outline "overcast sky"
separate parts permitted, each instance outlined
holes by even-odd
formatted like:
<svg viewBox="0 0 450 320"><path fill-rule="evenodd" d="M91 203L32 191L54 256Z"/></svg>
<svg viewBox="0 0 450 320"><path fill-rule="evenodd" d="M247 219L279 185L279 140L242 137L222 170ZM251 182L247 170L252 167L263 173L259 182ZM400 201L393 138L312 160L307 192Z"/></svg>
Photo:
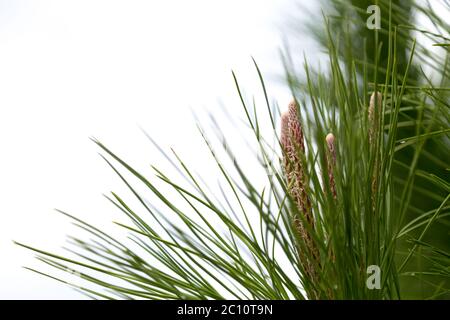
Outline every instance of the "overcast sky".
<svg viewBox="0 0 450 320"><path fill-rule="evenodd" d="M22 266L38 266L31 253L13 245L12 239L50 250L58 250L65 242L65 236L73 231L67 220L54 212L52 208L59 208L95 223L104 224L114 219L116 212L101 195L117 187L118 181L97 154L98 150L88 137L95 136L140 167L159 161L157 155L147 152L148 143L139 128L143 126L162 146L174 146L195 156L195 147L191 140L196 131L192 121L191 110L214 110L221 102L231 106L239 103L229 70L235 70L246 92L261 94L251 57L255 57L265 75L271 97L284 105L289 99L289 92L272 76L282 71L278 54L282 35L281 27L292 8L289 0L231 0L101 1L93 0L61 1L10 1L0 0L0 204L0 298L57 298L61 299L81 297L78 293L61 284L24 270Z"/></svg>

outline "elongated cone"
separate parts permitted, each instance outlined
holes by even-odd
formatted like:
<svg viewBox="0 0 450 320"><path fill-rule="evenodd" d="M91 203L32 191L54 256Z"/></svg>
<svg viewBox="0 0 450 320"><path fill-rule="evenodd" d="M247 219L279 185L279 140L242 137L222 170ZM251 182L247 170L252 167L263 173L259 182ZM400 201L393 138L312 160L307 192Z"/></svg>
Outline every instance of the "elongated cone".
<svg viewBox="0 0 450 320"><path fill-rule="evenodd" d="M306 189L307 181L302 159L305 151L303 132L299 118L296 103L293 101L289 104L288 111L282 114L281 119L281 138L280 138L284 153L283 162L288 188L288 192L296 204L298 210L313 231L314 228L314 221L311 210L311 204ZM317 278L317 273L314 266L320 265L320 260L317 248L308 230L304 225L302 219L294 216L293 221L296 231L310 253L306 256L302 249L299 249L300 260L306 272L314 282ZM313 263L308 256L315 260Z"/></svg>
<svg viewBox="0 0 450 320"><path fill-rule="evenodd" d="M337 194L335 185L334 170L334 169L336 162L335 137L332 133L329 133L326 137L326 141L328 150L327 157L327 164L328 170L329 184L331 192L335 200L336 198L337 200Z"/></svg>
<svg viewBox="0 0 450 320"><path fill-rule="evenodd" d="M378 134L379 118L382 111L382 94L379 92L375 92L371 95L370 102L368 111L369 129L369 144L372 149L375 156L374 166L372 178L372 184L371 188L372 194L372 207L375 211L376 203L376 194L378 186L378 179L379 163L380 163L378 150L375 149L380 147L376 144Z"/></svg>
<svg viewBox="0 0 450 320"><path fill-rule="evenodd" d="M368 111L369 129L369 143L372 145L376 144L375 143L378 132L377 127L378 129L378 120L381 112L382 102L382 96L380 92L375 92L371 95L370 102Z"/></svg>

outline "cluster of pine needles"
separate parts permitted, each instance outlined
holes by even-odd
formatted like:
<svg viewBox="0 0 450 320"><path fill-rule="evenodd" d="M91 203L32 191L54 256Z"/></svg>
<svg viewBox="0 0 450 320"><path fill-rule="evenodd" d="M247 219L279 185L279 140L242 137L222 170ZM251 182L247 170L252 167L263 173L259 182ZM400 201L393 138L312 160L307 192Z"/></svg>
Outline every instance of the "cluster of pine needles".
<svg viewBox="0 0 450 320"><path fill-rule="evenodd" d="M67 255L54 254L25 244L19 244L37 253L39 260L52 268L68 273L67 277L32 269L36 272L70 285L90 297L105 299L401 299L409 295L404 289L404 278L419 276L434 288L428 298L449 297L450 253L426 241L428 233L439 222L448 227L450 184L446 177L420 169L421 160L439 164L448 172L450 156L450 63L448 25L434 16L433 9L416 6L436 23L439 32L415 30L441 50L438 54L429 52L425 45L410 36L411 25L393 23L401 8L391 1L378 1L387 14L383 17L383 30L373 30L373 56L356 54L351 47L350 33L337 34L330 32L337 22L327 16L322 37L328 60L325 70L314 69L306 60L299 72L290 52L283 55L287 81L293 97L292 103L280 109L276 103L271 103L261 71L255 61L255 74L260 80L264 107L249 104L233 72L243 118L246 122L242 139L247 141L263 181L262 188L230 148L225 148L221 158L213 141L220 140L219 147L230 145L220 127L221 120L212 115L214 140L199 123L199 135L204 141L221 185L215 191L177 153L168 154L150 137L151 142L174 169L166 172L153 165L154 174L149 176L136 170L130 163L96 140L106 162L130 192L125 197L112 192L108 198L127 218L130 223L117 223L125 235L120 238L64 212L86 234L86 238L71 238L72 247ZM411 200L418 189L418 179L424 180L438 190L431 196L438 204L426 212L413 207ZM367 284L371 265L380 269L379 287L373 288ZM357 16L358 8L345 1L335 1L337 6ZM427 270L414 270L412 263L420 258L428 261ZM439 150L440 158L425 149L430 143ZM428 66L435 76L433 81L420 65ZM349 19L338 23L365 23ZM406 60L398 48L407 48Z"/></svg>

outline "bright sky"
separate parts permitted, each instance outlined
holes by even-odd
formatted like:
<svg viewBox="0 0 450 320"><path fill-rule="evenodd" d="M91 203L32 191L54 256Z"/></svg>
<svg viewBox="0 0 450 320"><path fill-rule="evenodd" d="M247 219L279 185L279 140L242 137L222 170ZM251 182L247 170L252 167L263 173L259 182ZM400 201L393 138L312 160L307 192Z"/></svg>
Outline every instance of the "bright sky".
<svg viewBox="0 0 450 320"><path fill-rule="evenodd" d="M161 145L174 146L195 156L195 146L190 143L193 134L198 135L191 119L191 109L213 110L218 107L218 99L233 108L239 103L229 70L234 69L247 93L261 94L257 77L250 56L255 57L266 77L271 97L283 103L289 101L289 93L271 75L281 71L278 54L281 43L281 27L290 8L289 0L226 0L106 1L90 0L66 1L12 1L0 0L0 192L1 196L0 223L0 299L23 298L56 299L79 298L79 294L68 287L25 270L21 266L40 266L31 253L14 245L12 239L50 250L58 250L65 242L65 236L73 231L67 220L54 212L52 208L60 208L95 223L107 224L118 214L101 195L116 188L118 181L97 154L98 148L88 139L93 135L138 165L145 166L158 161L158 157L147 150L148 142L138 128L143 126Z"/></svg>

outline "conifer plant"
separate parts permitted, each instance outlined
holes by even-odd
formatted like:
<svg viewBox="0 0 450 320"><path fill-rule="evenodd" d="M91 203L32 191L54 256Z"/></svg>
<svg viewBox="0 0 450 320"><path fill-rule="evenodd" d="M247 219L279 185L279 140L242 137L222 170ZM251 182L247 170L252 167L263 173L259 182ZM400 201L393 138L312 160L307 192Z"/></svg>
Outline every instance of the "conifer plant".
<svg viewBox="0 0 450 320"><path fill-rule="evenodd" d="M450 252L427 241L427 235L436 224L449 226L450 98L450 62L448 24L434 17L434 10L416 6L436 22L439 32L420 30L415 32L433 41L432 45L440 50L438 54L428 52L425 44L405 33L412 25L394 25L392 18L400 9L389 1L379 1L385 10L382 30L374 30L373 57L363 56L351 50L345 51L346 33L336 36L330 16L324 16L325 35L322 39L328 56L327 65L322 69L313 68L306 59L302 67L298 68L291 52L285 50L283 57L286 74L286 85L292 93L292 103L280 107L269 99L270 88L266 87L261 71L255 61L255 76L261 84L260 95L264 104L250 103L233 72L239 109L233 108L232 117L245 119L245 125L236 124L253 155L253 166L249 167L228 146L233 146L222 127L224 117L212 114L209 130L199 122L199 137L203 139L215 171L210 173L220 182L217 190L203 181L201 169L185 162L175 150L169 153L150 138L152 145L167 159L173 170L163 171L158 164L152 166L153 174L139 172L127 157L119 155L97 140L93 140L99 147L107 164L128 190L126 194L111 193L107 198L127 219L128 223L117 223L124 237L108 234L100 228L62 211L87 235L71 240L73 246L66 255L52 253L24 244L19 245L34 251L44 264L68 274L58 276L51 271L31 270L70 285L92 298L115 299L401 299L409 296L403 285L405 278L421 276L434 286L427 298L449 297ZM415 210L411 200L420 180L424 180L436 189L423 192L437 202L429 211ZM443 167L443 176L417 168L420 160ZM432 142L447 161L437 159L423 148ZM429 262L429 269L415 269L413 262L420 258ZM398 46L408 47L408 56L404 64L398 53ZM425 60L429 71L417 68ZM388 59L379 59L383 47ZM399 154L406 151L409 157L399 159ZM399 182L398 171L405 173ZM414 218L408 218L411 210L415 212ZM380 42L381 34L387 42Z"/></svg>

